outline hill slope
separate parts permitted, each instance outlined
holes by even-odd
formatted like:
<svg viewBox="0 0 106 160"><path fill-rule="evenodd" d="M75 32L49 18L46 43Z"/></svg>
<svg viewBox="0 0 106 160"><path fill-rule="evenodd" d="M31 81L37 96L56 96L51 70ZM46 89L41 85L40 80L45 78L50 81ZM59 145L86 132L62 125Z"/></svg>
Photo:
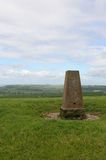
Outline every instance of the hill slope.
<svg viewBox="0 0 106 160"><path fill-rule="evenodd" d="M63 94L63 85L6 85L8 86L4 86L0 87L0 97L43 97L41 96L46 97L54 97L59 96L60 98ZM92 86L88 85L90 86L82 86L84 96L85 95L106 95L106 86Z"/></svg>

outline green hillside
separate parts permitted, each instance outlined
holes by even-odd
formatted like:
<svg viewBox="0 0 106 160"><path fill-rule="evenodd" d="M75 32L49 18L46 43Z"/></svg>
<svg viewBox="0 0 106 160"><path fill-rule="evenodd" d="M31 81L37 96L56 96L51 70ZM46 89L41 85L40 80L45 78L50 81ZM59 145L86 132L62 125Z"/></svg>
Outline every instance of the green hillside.
<svg viewBox="0 0 106 160"><path fill-rule="evenodd" d="M4 86L0 87L0 97L61 97L63 94L63 85L6 85L8 86ZM106 95L106 86L82 86L84 96L85 95Z"/></svg>

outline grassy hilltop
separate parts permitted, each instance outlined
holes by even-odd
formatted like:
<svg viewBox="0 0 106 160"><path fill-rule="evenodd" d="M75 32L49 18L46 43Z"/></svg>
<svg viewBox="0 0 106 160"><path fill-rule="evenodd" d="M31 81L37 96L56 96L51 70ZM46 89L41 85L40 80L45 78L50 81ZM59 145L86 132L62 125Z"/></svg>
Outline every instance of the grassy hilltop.
<svg viewBox="0 0 106 160"><path fill-rule="evenodd" d="M84 99L84 105L87 112L99 115L100 119L93 121L79 120L48 120L43 118L42 114L46 112L59 112L60 107L62 103L62 98L1 98L0 101L0 160L105 160L106 158L106 100L106 96L85 96Z"/></svg>

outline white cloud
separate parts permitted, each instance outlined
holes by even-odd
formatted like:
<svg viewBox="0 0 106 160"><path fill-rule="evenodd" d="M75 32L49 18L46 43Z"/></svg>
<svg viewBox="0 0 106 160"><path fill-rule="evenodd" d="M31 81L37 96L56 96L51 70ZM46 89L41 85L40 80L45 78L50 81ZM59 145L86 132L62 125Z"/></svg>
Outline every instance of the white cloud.
<svg viewBox="0 0 106 160"><path fill-rule="evenodd" d="M106 78L106 48L104 48L100 54L99 54L91 60L90 64L90 68L88 74L88 75L92 77L96 77L97 79L101 79L105 80Z"/></svg>
<svg viewBox="0 0 106 160"><path fill-rule="evenodd" d="M89 66L87 75L99 75L99 73L105 75L106 63L106 57L105 59L106 51L106 40L105 42L106 34L106 0L90 0L85 2L85 0L29 0L0 0L0 58L7 58L21 60L27 60L46 63L63 63L63 61L65 66L68 61L72 62L74 61L81 62ZM48 71L32 71L25 68L19 70L15 69L11 69L7 67L7 70L3 71L2 76L4 75L27 76L40 76L40 72L47 76L55 77L55 74L51 75L51 70L49 74ZM97 73L96 68L98 71Z"/></svg>
<svg viewBox="0 0 106 160"><path fill-rule="evenodd" d="M63 84L64 82L65 75L65 71L53 70L36 70L26 69L26 66L25 66L21 64L16 64L12 65L0 65L0 84L28 84L32 83L36 84L40 83L44 84L45 83L51 84L52 83L59 84ZM90 67L88 73L81 73L81 80L82 84L105 84L106 74L106 67L104 66L100 66L100 67L97 65L93 65L95 66L94 68L92 64L92 67Z"/></svg>
<svg viewBox="0 0 106 160"><path fill-rule="evenodd" d="M54 83L52 82L60 83L64 83L62 82L64 78L64 73L62 72L46 70L35 70L25 69L25 66L21 65L22 64L18 64L16 65L0 65L0 84L5 84L6 81L8 84L16 83L18 84L22 83L20 84L38 83ZM8 82L7 81L8 79Z"/></svg>
<svg viewBox="0 0 106 160"><path fill-rule="evenodd" d="M80 31L79 29L85 29L85 32L89 29L88 26L90 23L100 21L106 19L106 12L104 7L106 4L103 0L101 2L97 1L90 1L86 2L86 4L84 0L77 0L73 1L65 0L56 0L52 1L48 0L43 1L41 0L33 0L29 1L25 0L6 0L2 1L0 0L0 28L1 34L0 44L9 48L9 50L3 49L0 53L0 57L14 57L19 58L17 57L28 58L38 58L39 61L39 56L45 55L46 53L50 53L49 59L50 58L56 59L51 54L51 52L56 51L65 52L66 56L71 55L71 57L75 56L77 58L85 56L86 52L90 46L89 41L93 38L86 33L84 34L82 30ZM95 30L94 26L90 26L90 30L93 32ZM99 27L99 32L97 29L97 33L101 32L101 27ZM97 12L99 8L100 12ZM70 32L66 31L70 29ZM41 44L43 40L43 45ZM57 55L57 58L60 59ZM65 44L68 43L69 45Z"/></svg>

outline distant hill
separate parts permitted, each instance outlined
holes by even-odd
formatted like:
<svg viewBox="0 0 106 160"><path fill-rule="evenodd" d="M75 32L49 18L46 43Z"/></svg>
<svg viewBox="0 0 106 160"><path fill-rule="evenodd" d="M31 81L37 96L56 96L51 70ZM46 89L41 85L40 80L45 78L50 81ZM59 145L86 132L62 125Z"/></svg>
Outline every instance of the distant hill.
<svg viewBox="0 0 106 160"><path fill-rule="evenodd" d="M63 85L7 85L5 86L1 86L0 89L0 97L61 97L63 94ZM83 87L82 85L83 94L86 95L106 95L106 86L98 85L84 85Z"/></svg>

